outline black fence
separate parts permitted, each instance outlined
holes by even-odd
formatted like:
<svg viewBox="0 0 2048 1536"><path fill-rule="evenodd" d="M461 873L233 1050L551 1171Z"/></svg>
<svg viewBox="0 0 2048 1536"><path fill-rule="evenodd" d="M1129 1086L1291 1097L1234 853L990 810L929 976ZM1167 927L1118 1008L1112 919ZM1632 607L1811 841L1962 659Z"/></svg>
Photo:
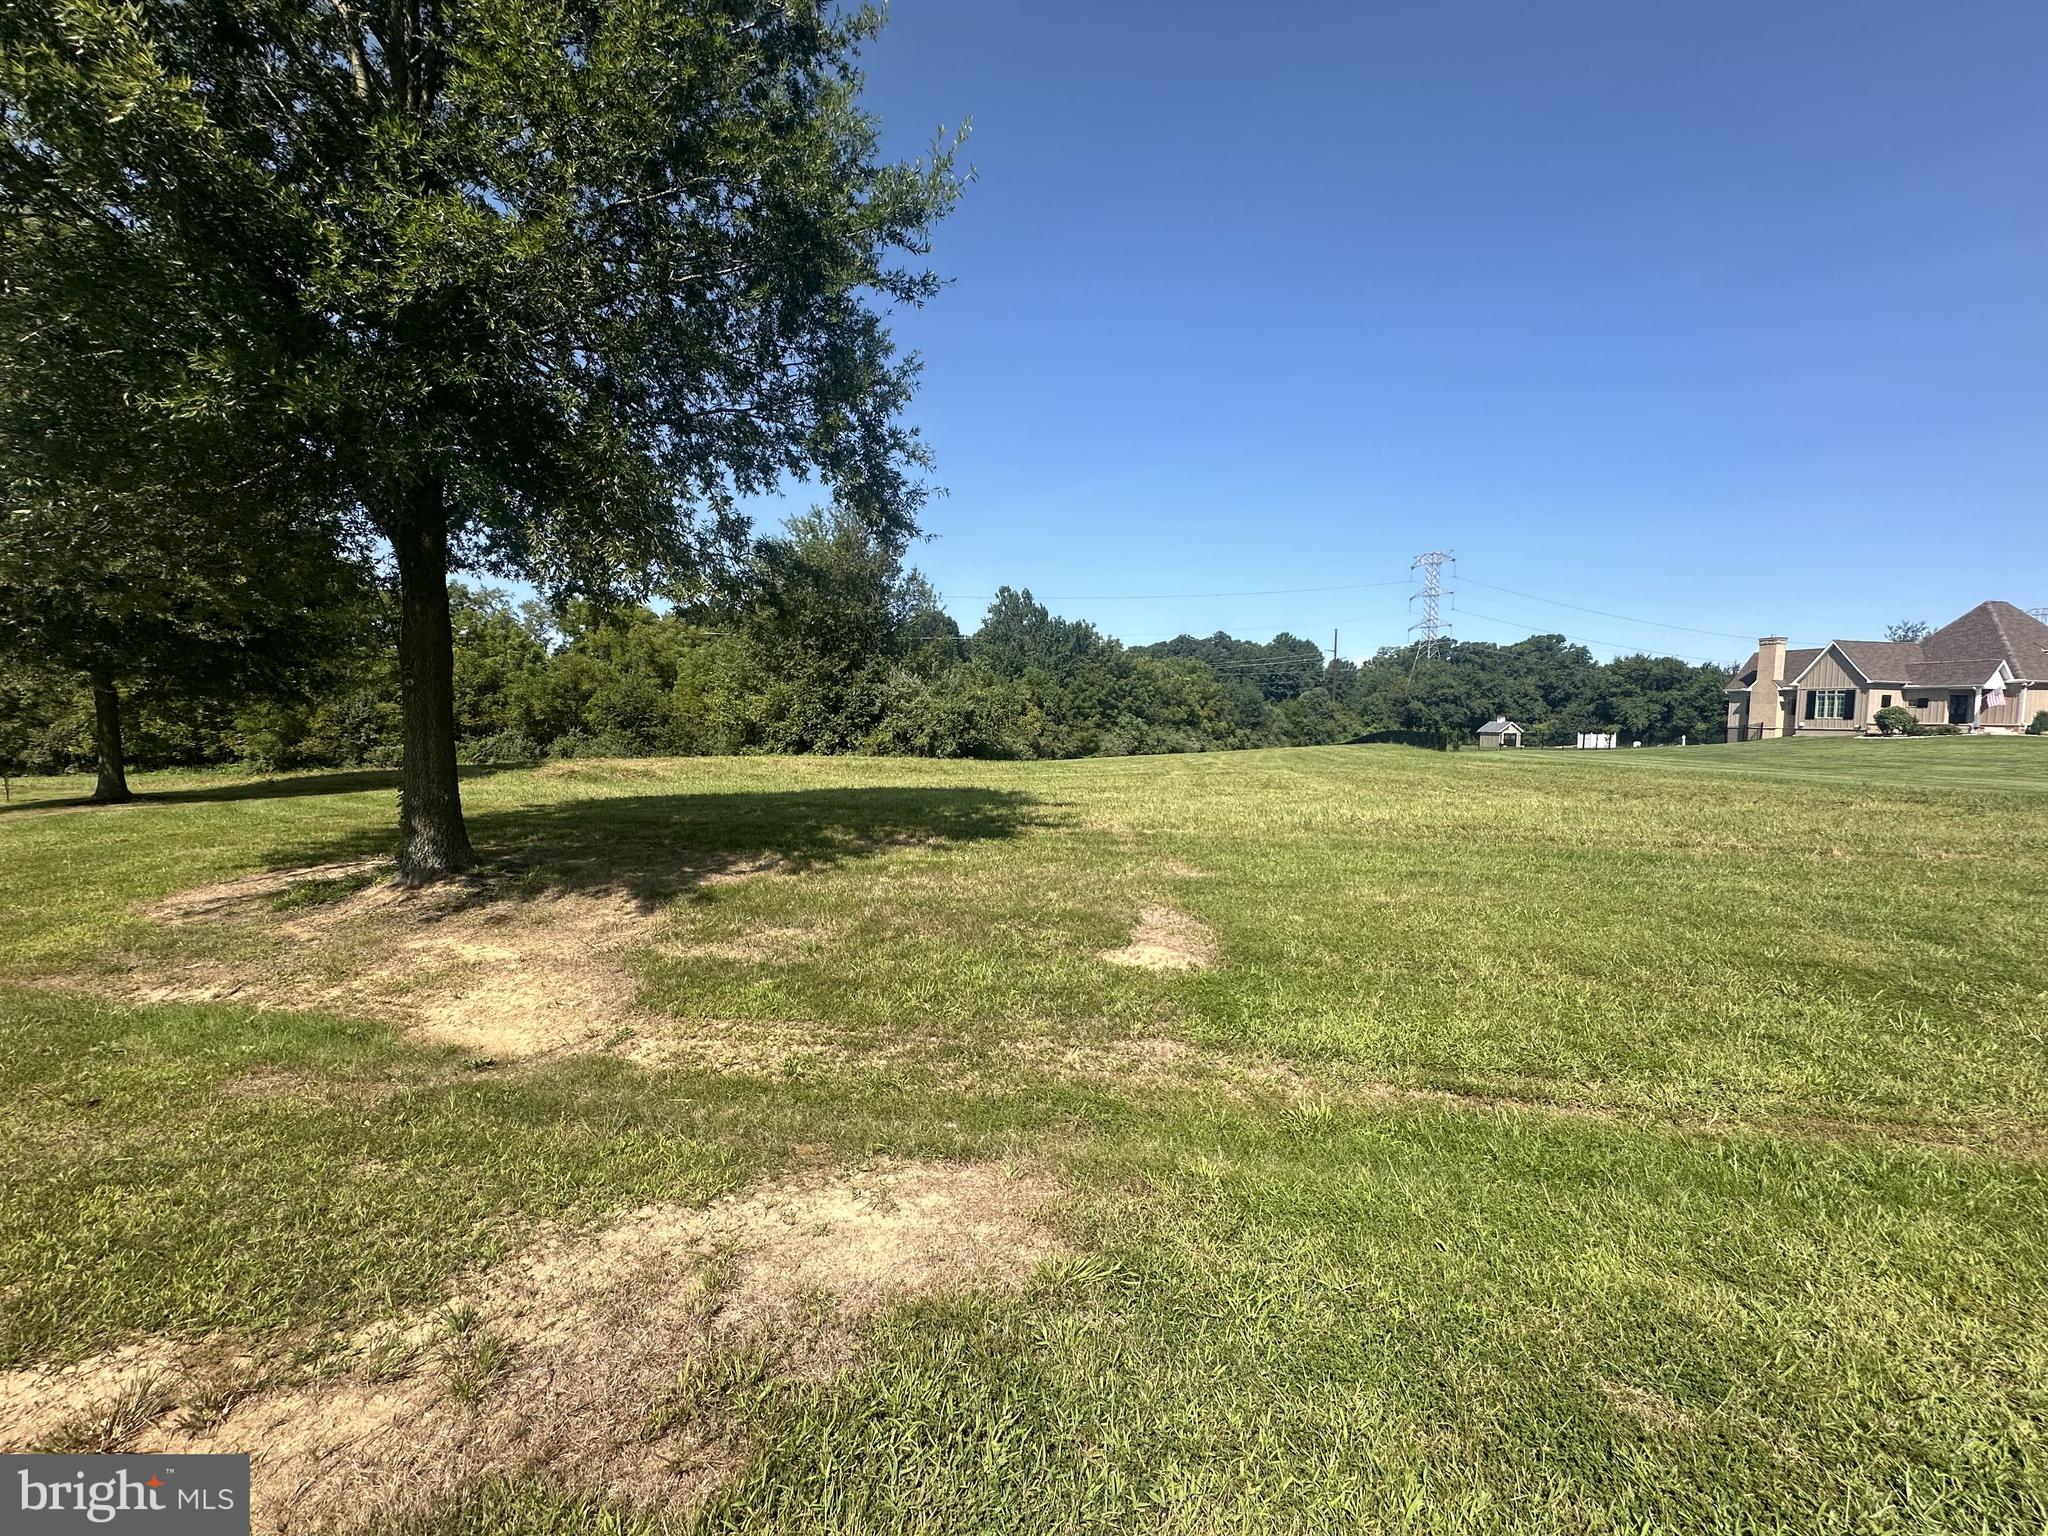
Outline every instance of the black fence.
<svg viewBox="0 0 2048 1536"><path fill-rule="evenodd" d="M1453 750L1463 745L1462 738L1454 739L1450 733L1439 731L1393 728L1362 734L1351 739L1347 745L1395 744L1441 751Z"/></svg>

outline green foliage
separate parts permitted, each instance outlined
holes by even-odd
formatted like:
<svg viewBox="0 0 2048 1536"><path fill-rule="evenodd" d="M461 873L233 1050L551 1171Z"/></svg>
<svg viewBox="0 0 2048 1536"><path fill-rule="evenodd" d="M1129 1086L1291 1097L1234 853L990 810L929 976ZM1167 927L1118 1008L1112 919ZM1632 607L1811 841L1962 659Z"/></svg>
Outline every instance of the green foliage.
<svg viewBox="0 0 2048 1536"><path fill-rule="evenodd" d="M879 159L877 123L860 109L857 50L880 30L880 13L807 4L614 5L511 0L485 7L115 5L30 0L0 26L8 129L0 177L25 205L46 258L19 291L26 306L56 314L92 280L133 314L178 323L163 375L140 379L149 408L213 427L289 419L305 462L326 464L346 503L388 535L414 492L437 482L454 542L480 560L567 589L612 592L695 576L706 553L733 533L736 497L769 489L797 463L815 466L863 521L901 537L918 507L918 443L896 420L915 370L895 355L873 299L915 305L938 285L913 259L961 189L948 148L906 165Z"/></svg>
<svg viewBox="0 0 2048 1536"><path fill-rule="evenodd" d="M189 757L195 746L189 727L192 708L291 696L339 645L351 608L363 598L362 575L309 467L286 449L292 432L230 394L198 408L221 359L236 351L261 375L274 357L262 337L231 337L219 324L221 298L239 280L218 262L178 260L176 222L149 218L139 205L210 168L176 160L127 175L119 163L134 145L192 113L190 91L141 85L158 66L129 34L142 12L67 5L61 18L32 6L6 9L0 32L0 336L0 670L12 678L31 670L68 685L93 680L106 712L148 757ZM120 741L110 733L90 749L109 753L118 778ZM41 750L59 756L72 746L46 739Z"/></svg>
<svg viewBox="0 0 2048 1536"><path fill-rule="evenodd" d="M2027 728L2027 735L2048 735L2048 709L2043 709L2035 714Z"/></svg>
<svg viewBox="0 0 2048 1536"><path fill-rule="evenodd" d="M1720 740L1725 674L1668 658L1624 657L1605 665L1554 635L1508 645L1458 644L1433 662L1393 648L1361 664L1326 664L1314 644L1283 633L1264 645L1221 634L1129 649L1084 622L1059 618L1025 592L1002 589L975 634L965 637L895 546L841 511L813 510L758 546L727 597L667 609L572 602L553 612L489 588L452 588L455 701L462 762L503 766L541 758L780 752L1004 759L1128 755L1397 739L1463 747L1479 724L1506 711L1541 745L1570 744L1576 731L1609 730L1651 743ZM337 649L296 696L227 707L145 690L133 703L135 754L145 764L244 761L267 768L393 764L399 752L392 604L380 598L357 621L360 643ZM49 772L90 760L89 705L72 687L24 694L25 763Z"/></svg>
<svg viewBox="0 0 2048 1536"><path fill-rule="evenodd" d="M1920 723L1910 710L1898 705L1892 705L1879 710L1874 717L1874 723L1887 735L1915 735L1921 732Z"/></svg>
<svg viewBox="0 0 2048 1536"><path fill-rule="evenodd" d="M458 749L459 762L471 766L513 766L533 763L543 756L542 750L530 737L517 730L510 730L463 742Z"/></svg>
<svg viewBox="0 0 2048 1536"><path fill-rule="evenodd" d="M702 684L709 745L730 752L841 752L870 751L892 702L917 695L918 685L957 663L962 652L957 630L922 575L905 567L897 541L874 533L859 519L838 508L814 509L791 520L783 533L756 545L730 637Z"/></svg>
<svg viewBox="0 0 2048 1536"><path fill-rule="evenodd" d="M880 721L864 743L864 750L879 754L927 757L999 759L1029 756L1031 714L1028 701L1016 684L979 665L960 665L928 678L906 668L891 673L884 687Z"/></svg>
<svg viewBox="0 0 2048 1536"><path fill-rule="evenodd" d="M570 731L555 738L548 748L549 755L559 759L632 757L643 753L643 749L635 738L617 730L587 732L579 729Z"/></svg>

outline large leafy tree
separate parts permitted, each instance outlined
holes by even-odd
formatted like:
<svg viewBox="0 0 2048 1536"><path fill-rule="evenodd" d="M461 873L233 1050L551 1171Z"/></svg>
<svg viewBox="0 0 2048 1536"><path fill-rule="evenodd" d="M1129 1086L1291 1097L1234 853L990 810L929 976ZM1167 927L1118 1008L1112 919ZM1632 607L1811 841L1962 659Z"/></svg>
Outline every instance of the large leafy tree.
<svg viewBox="0 0 2048 1536"><path fill-rule="evenodd" d="M236 419L255 440L287 446L327 479L335 503L388 549L398 577L404 733L401 872L421 881L472 865L456 776L448 574L457 566L528 577L551 593L614 598L690 584L738 547L740 499L809 472L882 536L906 537L921 499L922 447L900 421L915 362L895 355L879 309L928 297L936 280L914 262L959 189L948 149L908 166L882 160L854 61L878 14L792 0L23 0L0 13L0 106L7 128L0 188L14 214L79 228L142 233L205 307L207 342L176 402L186 415Z"/></svg>

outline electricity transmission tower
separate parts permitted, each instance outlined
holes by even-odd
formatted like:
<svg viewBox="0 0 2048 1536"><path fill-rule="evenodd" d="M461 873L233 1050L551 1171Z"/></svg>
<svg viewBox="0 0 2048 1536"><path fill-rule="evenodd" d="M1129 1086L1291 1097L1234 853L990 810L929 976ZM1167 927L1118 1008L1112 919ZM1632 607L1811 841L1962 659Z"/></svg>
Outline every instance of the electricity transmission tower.
<svg viewBox="0 0 2048 1536"><path fill-rule="evenodd" d="M1418 655L1432 659L1438 658L1440 642L1450 638L1440 614L1441 599L1452 594L1441 585L1441 572L1444 565L1456 563L1451 551L1431 551L1417 557L1411 564L1411 572L1421 571L1422 589L1411 597L1411 604L1419 597L1423 605L1420 621L1409 629L1419 636Z"/></svg>
<svg viewBox="0 0 2048 1536"><path fill-rule="evenodd" d="M2037 607L2026 610L2029 614L2048 623L2048 607Z"/></svg>

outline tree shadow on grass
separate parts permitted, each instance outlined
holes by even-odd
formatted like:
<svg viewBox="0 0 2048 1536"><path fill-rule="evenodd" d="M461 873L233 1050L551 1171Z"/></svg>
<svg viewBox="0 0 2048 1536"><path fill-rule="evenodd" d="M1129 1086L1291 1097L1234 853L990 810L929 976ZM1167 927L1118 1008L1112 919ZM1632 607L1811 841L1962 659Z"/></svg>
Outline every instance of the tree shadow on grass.
<svg viewBox="0 0 2048 1536"><path fill-rule="evenodd" d="M397 792L401 772L395 768L313 772L233 781L160 791L137 790L129 801L107 803L92 801L89 789L77 797L25 799L0 807L0 815L12 811L115 811L159 805L229 802L384 791ZM502 771L494 766L464 766L460 771L464 783Z"/></svg>
<svg viewBox="0 0 2048 1536"><path fill-rule="evenodd" d="M127 801L99 802L90 798L90 790L77 796L37 798L0 806L0 813L40 811L45 812L125 811L160 805L222 802L395 790L399 782L398 770L369 770L325 772L198 785L174 790L137 790Z"/></svg>
<svg viewBox="0 0 2048 1536"><path fill-rule="evenodd" d="M1056 825L1056 807L1019 792L971 787L878 786L819 790L755 791L595 797L532 807L484 811L465 818L481 867L469 885L468 902L566 893L627 895L643 911L726 880L750 875L815 871L894 848L955 845L1011 838L1033 828ZM329 840L295 844L271 850L273 869L302 869L385 855L391 851L391 832L367 829Z"/></svg>

